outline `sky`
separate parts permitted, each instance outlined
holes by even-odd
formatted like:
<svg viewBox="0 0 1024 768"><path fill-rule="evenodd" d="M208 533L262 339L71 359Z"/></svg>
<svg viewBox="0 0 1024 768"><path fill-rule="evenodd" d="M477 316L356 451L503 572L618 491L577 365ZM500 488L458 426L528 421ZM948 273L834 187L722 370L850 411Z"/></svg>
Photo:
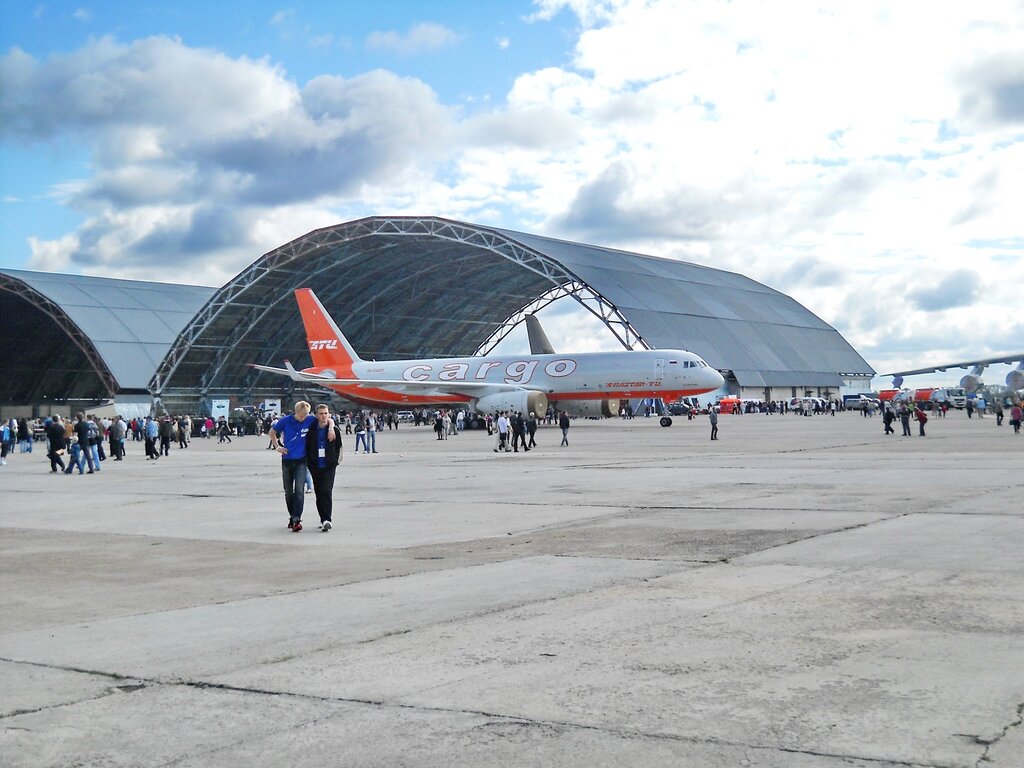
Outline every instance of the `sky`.
<svg viewBox="0 0 1024 768"><path fill-rule="evenodd" d="M271 249L315 229L374 214L438 216L678 259L741 273L791 296L838 330L878 372L1024 352L1024 0L890 0L849 3L682 0L402 0L314 2L9 2L0 36L0 267L219 286ZM557 349L615 349L615 340L578 311L555 307L545 326ZM908 384L953 383L961 371L908 380Z"/></svg>

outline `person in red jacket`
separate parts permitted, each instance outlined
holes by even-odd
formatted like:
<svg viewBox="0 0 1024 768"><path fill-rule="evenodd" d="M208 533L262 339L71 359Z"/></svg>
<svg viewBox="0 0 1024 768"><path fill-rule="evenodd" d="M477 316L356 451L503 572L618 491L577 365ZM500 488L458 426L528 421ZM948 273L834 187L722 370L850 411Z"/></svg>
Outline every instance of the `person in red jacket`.
<svg viewBox="0 0 1024 768"><path fill-rule="evenodd" d="M919 436L925 436L925 425L929 418L920 405L916 405L914 412L914 418L918 421L919 427Z"/></svg>

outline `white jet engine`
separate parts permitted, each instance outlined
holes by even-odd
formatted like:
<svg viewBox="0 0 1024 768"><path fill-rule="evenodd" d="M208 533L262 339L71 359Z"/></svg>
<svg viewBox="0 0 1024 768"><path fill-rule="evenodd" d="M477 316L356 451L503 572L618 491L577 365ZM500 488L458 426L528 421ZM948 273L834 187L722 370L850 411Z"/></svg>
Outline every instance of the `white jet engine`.
<svg viewBox="0 0 1024 768"><path fill-rule="evenodd" d="M1011 390L1015 391L1024 389L1024 361L1018 367L1006 375L1006 386Z"/></svg>
<svg viewBox="0 0 1024 768"><path fill-rule="evenodd" d="M619 415L620 400L615 399L608 400L574 400L558 402L557 407L579 417L611 417Z"/></svg>
<svg viewBox="0 0 1024 768"><path fill-rule="evenodd" d="M966 393L971 394L975 393L981 388L982 384L981 375L984 369L984 366L975 366L972 371L961 378L959 385Z"/></svg>
<svg viewBox="0 0 1024 768"><path fill-rule="evenodd" d="M518 390L498 393L478 398L473 405L473 411L483 414L503 411L522 412L525 416L532 412L540 417L546 413L548 405L547 397L543 392L535 391Z"/></svg>

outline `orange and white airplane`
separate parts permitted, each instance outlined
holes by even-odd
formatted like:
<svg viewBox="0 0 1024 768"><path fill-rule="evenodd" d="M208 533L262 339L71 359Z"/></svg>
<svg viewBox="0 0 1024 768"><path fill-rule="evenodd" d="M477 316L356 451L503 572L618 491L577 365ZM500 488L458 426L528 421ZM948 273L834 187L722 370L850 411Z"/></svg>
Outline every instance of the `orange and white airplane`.
<svg viewBox="0 0 1024 768"><path fill-rule="evenodd" d="M672 399L703 394L720 388L724 382L722 375L694 353L672 349L571 354L540 354L387 361L363 361L357 354L313 292L306 287L295 292L306 333L313 366L299 371L286 360L284 369L252 364L253 368L290 377L294 381L326 387L361 405L386 408L432 405L464 405L474 412L517 411L545 414L549 404L577 415L617 415L621 399L648 398Z"/></svg>

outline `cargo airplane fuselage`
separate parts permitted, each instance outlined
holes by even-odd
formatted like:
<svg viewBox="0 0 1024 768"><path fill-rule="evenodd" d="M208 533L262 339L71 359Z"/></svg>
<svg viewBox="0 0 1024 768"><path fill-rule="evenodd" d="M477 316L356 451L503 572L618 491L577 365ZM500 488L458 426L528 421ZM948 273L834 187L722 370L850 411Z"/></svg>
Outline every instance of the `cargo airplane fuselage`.
<svg viewBox="0 0 1024 768"><path fill-rule="evenodd" d="M608 404L624 399L651 398L673 399L706 393L722 387L723 377L693 352L672 349L571 354L509 355L391 361L365 361L360 358L310 289L295 291L314 366L300 371L287 362L284 369L258 365L252 367L328 388L353 401L367 406L388 408L431 405L462 405L481 413L506 410L545 413L549 402L564 410L581 415L599 415L618 408Z"/></svg>

